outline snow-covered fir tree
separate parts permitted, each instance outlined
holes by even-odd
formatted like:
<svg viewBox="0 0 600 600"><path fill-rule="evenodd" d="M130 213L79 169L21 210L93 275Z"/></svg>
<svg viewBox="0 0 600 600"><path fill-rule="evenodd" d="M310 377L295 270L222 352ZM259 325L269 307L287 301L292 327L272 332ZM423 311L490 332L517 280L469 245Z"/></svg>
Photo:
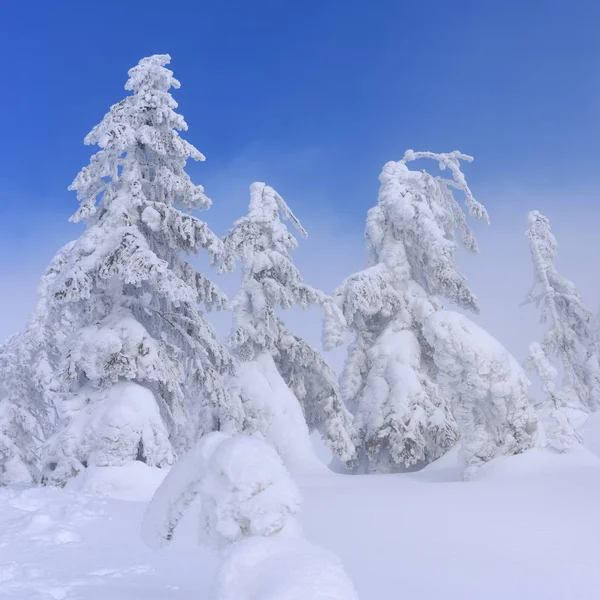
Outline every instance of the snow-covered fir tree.
<svg viewBox="0 0 600 600"><path fill-rule="evenodd" d="M353 439L354 431L350 415L341 399L335 374L320 352L288 329L276 312L280 308L320 306L334 326L324 331L324 346L331 347L339 342L338 335L343 329L343 316L330 297L306 284L289 254L297 245L297 241L282 221L290 221L302 236L306 235L305 230L279 194L265 183L253 183L250 189L250 201L248 215L236 221L225 239L226 258L223 265L223 270L232 271L237 261L242 262L242 284L234 302L234 323L230 343L234 352L241 362L235 388L245 408L245 431L258 431L267 436L286 458L304 445L310 446L306 428L319 431L332 452L343 462L350 462L355 454ZM261 388L257 382L262 379L265 385ZM279 390L278 394L272 393L273 386Z"/></svg>
<svg viewBox="0 0 600 600"><path fill-rule="evenodd" d="M187 159L204 160L203 155L177 133L188 128L169 90L181 86L165 66L171 61L169 55L155 55L141 60L130 72L125 88L132 93L114 106L84 140L100 147L69 187L76 192L81 206L71 220L85 222L86 230L70 249L66 263L50 289L52 301L62 310L77 314L76 328L65 342L60 367L69 392L60 410L61 424L48 449L47 478L59 483L102 457L102 464L116 464L133 458L157 465L171 462L173 455L167 435L179 448L198 435L238 422L241 416L229 402L222 375L232 372L233 360L198 306L201 301L207 309L223 307L227 299L208 278L194 269L184 256L204 249L214 262L222 257L222 243L204 222L189 212L209 208L211 203L200 185L193 184L185 170ZM121 406L125 414L136 414L134 427L114 416Z"/></svg>
<svg viewBox="0 0 600 600"><path fill-rule="evenodd" d="M462 460L464 467L464 478L469 479L487 462L498 456L519 454L533 446L537 429L537 418L528 396L529 381L515 358L507 352L497 340L463 315L448 310L440 310L432 313L425 321L423 331L438 369L437 381L442 395L449 400L460 430Z"/></svg>
<svg viewBox="0 0 600 600"><path fill-rule="evenodd" d="M600 404L600 367L597 331L594 316L584 305L573 284L558 273L556 268L557 242L551 230L549 220L536 210L528 213L528 228L527 233L533 265L534 281L526 303L534 303L541 308L541 321L548 328L542 341L531 343L530 353L525 365L539 376L546 399L539 407L546 425L548 443L560 450L568 449L579 437L575 428L582 412L595 411ZM562 374L562 382L557 385L559 370Z"/></svg>
<svg viewBox="0 0 600 600"><path fill-rule="evenodd" d="M445 453L458 440L458 428L448 402L440 392L436 383L438 370L422 330L424 320L433 312L441 308L440 296L470 311L478 311L477 300L456 264L457 234L466 250L477 252L477 243L468 225L466 216L454 196L455 190L463 193L470 216L488 222L488 215L483 206L475 200L461 170L460 161L473 159L457 151L445 154L409 151L401 161L387 163L381 171L378 204L369 210L366 228L369 267L346 279L334 293L354 336L341 377L342 396L353 413L360 438L360 469L368 471L390 471L430 462ZM407 162L430 157L438 162L441 169L449 169L452 178L448 179L408 169Z"/></svg>

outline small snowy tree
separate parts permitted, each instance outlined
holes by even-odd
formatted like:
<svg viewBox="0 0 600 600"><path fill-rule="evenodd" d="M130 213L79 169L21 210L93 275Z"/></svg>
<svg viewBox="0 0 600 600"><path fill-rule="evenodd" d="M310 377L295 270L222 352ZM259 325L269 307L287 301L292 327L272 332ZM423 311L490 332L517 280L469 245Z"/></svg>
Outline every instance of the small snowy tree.
<svg viewBox="0 0 600 600"><path fill-rule="evenodd" d="M0 485L15 483L30 483L39 480L40 452L44 437L42 427L43 419L46 415L34 415L35 408L34 399L39 395L31 377L31 349L30 336L27 332L10 337L0 349Z"/></svg>
<svg viewBox="0 0 600 600"><path fill-rule="evenodd" d="M497 340L466 317L454 312L442 310L431 314L426 320L424 326L424 335L432 350L434 361L439 370L437 379L441 391L446 398L450 398L454 415L460 427L461 445L465 479L470 479L483 464L500 455L511 455L518 454L532 447L537 426L537 420L527 394L529 383L520 365L501 345Z"/></svg>
<svg viewBox="0 0 600 600"><path fill-rule="evenodd" d="M220 600L273 600L325 598L329 600L358 600L354 588L338 558L305 540L296 518L301 500L299 493L277 452L258 437L244 435L232 437L216 431L206 436L174 465L148 506L142 525L142 537L151 548L161 548L170 542L181 518L196 497L200 496L199 534L201 543L212 546L219 552L221 560L217 574L216 597Z"/></svg>
<svg viewBox="0 0 600 600"><path fill-rule="evenodd" d="M233 370L232 359L197 305L201 301L207 309L223 307L227 299L207 277L197 272L182 255L205 250L214 262L222 256L222 243L203 221L185 211L207 209L211 203L200 186L193 184L185 171L186 160L205 160L201 153L177 133L188 128L182 116L175 112L177 104L168 90L181 86L165 66L171 61L169 55L155 55L141 60L130 72L125 88L133 93L112 107L84 141L101 147L75 179L70 188L76 191L81 205L71 220L86 222L87 229L71 248L65 266L51 287L52 301L63 310L78 313L77 327L63 346L62 374L72 395L64 412L59 434L50 450L49 479L53 479L52 472L60 473L59 482L88 463L88 452L70 450L70 455L61 456L62 439L81 439L78 432L67 432L63 429L82 426L73 413L74 403L92 419L107 413L102 406L106 390L122 381L132 381L152 391L152 400L147 396L149 420L157 407L173 442L183 447L190 438L235 423L240 417L229 401L222 377ZM139 442L139 432L131 433L124 422L120 433L126 437L131 434ZM95 443L87 439L87 449Z"/></svg>
<svg viewBox="0 0 600 600"><path fill-rule="evenodd" d="M335 293L349 327L356 337L349 349L341 380L342 396L354 414L361 441L361 469L369 471L388 471L430 462L445 453L458 439L458 428L448 403L440 393L436 383L437 371L430 348L422 332L424 319L442 306L438 297L443 297L463 308L477 312L477 301L455 263L458 233L466 250L477 252L477 245L466 218L454 195L455 190L462 192L471 217L488 222L485 208L475 200L460 169L460 161L473 159L458 152L439 154L408 150L401 161L386 163L381 174L378 204L368 212L366 231L369 267L345 280ZM408 170L407 162L430 157L453 174L450 180L421 171Z"/></svg>
<svg viewBox="0 0 600 600"><path fill-rule="evenodd" d="M38 302L25 331L11 337L0 348L0 434L1 438L0 461L0 483L21 481L34 482L39 480L41 469L41 456L43 443L52 433L56 425L56 416L61 397L61 384L58 375L59 345L72 327L72 316L65 313L62 320L54 313L48 299L48 290L63 267L65 259L72 246L71 242L61 249L52 260L41 279L38 289Z"/></svg>
<svg viewBox="0 0 600 600"><path fill-rule="evenodd" d="M572 423L572 417L578 412L596 410L600 404L600 370L597 331L593 315L584 305L573 284L558 273L554 263L557 252L557 241L551 231L549 220L537 211L531 211L528 215L527 237L529 241L534 273L534 282L526 302L532 302L541 308L541 322L548 325L548 329L541 343L535 342L530 345L530 354L525 365L539 376L546 399L540 408L547 425L548 442L556 448L562 450L569 448L579 437ZM564 375L560 386L555 385L560 369Z"/></svg>
<svg viewBox="0 0 600 600"><path fill-rule="evenodd" d="M327 348L338 343L337 333L343 329L343 316L330 297L304 283L299 271L292 261L290 253L298 243L282 221L290 221L302 236L306 235L305 230L279 194L265 183L252 183L250 190L250 202L248 215L238 220L225 238L226 259L222 269L232 271L237 260L241 261L243 271L241 288L234 301L234 323L230 344L242 363L236 387L246 411L245 431L258 431L266 435L281 451L284 440L294 438L296 448L309 443L305 421L310 429L319 431L331 450L343 462L351 462L355 453L353 441L354 432L350 416L340 396L335 374L320 353L300 337L290 332L276 312L277 308L286 309L296 305L301 307L320 306L336 326L325 332L324 343ZM263 377L266 387L261 393L255 384L255 379ZM294 394L282 390L283 381ZM294 406L299 400L304 416ZM276 387L281 393L273 394L269 387ZM277 369L268 366L274 361ZM275 443L275 434L281 439Z"/></svg>

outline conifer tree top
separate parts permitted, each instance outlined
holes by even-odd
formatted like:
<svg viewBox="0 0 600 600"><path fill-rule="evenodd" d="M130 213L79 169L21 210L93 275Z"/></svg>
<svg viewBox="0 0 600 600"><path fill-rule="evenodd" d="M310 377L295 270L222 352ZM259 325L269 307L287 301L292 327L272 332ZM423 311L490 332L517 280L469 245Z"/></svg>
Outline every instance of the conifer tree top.
<svg viewBox="0 0 600 600"><path fill-rule="evenodd" d="M47 293L60 316L71 312L75 318L58 365L76 405L79 399L92 397L99 408L106 404L105 390L126 380L151 390L160 410L160 415L173 443L183 448L195 436L213 430L238 414L229 402L222 376L233 372L233 359L200 309L223 308L228 299L206 275L197 271L186 257L204 250L214 263L222 257L223 243L204 221L188 212L211 205L201 185L194 185L185 170L187 159L204 160L203 155L178 134L188 128L169 91L180 86L167 67L169 55L157 55L145 58L129 71L128 96L113 106L84 140L100 147L69 188L76 191L81 206L71 220L86 222L86 229L69 250L62 267ZM70 457L63 453L63 438L59 436L54 447L57 481L70 471ZM76 421L68 421L60 434L77 440L81 429ZM78 442L77 470L88 464L87 449ZM97 415L90 406L86 419L95 419ZM100 434L94 434L94 443L102 444Z"/></svg>
<svg viewBox="0 0 600 600"><path fill-rule="evenodd" d="M171 71L164 66L170 63L170 55L154 55L143 59L129 71L129 78L124 88L133 93L112 106L100 123L93 128L84 140L87 145L97 145L102 149L91 157L90 164L82 169L69 188L77 192L80 208L71 219L76 222L87 219L97 213L97 198L102 197L100 204L106 204L112 200L110 183L118 179L126 166L136 162L143 178L152 181L154 190L152 197L146 199L170 205L179 205L188 210L209 208L211 204L201 185L194 185L184 170L187 159L203 161L206 157L190 143L182 139L177 132L187 130L187 125L183 117L175 111L178 105L169 92L171 88L179 89L180 84Z"/></svg>

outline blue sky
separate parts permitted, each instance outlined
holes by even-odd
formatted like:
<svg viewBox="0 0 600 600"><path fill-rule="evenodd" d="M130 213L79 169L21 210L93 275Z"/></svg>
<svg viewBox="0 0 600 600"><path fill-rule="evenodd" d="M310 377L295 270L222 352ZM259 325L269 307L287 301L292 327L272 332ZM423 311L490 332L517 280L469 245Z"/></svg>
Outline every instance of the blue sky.
<svg viewBox="0 0 600 600"><path fill-rule="evenodd" d="M75 196L65 189L93 151L82 144L84 136L123 95L127 69L148 53L171 53L173 70L183 86L175 95L190 127L187 137L208 157L206 163L189 168L194 180L203 183L216 205L205 219L220 233L246 208L248 183L258 178L276 187L315 233L298 256L320 286L331 289L340 277L362 266L362 231L366 210L376 201L378 172L387 160L400 158L406 148L446 151L457 148L477 158L466 170L475 195L488 206L493 222L490 232L478 230L484 255L464 265L483 298L498 288L488 303L490 318L502 330L502 308L526 293L528 252L522 238L526 209L537 208L548 213L558 234L571 241L563 260L595 303L596 283L582 276L597 238L590 213L596 214L600 121L600 4L593 1L412 1L196 1L167 3L150 0L24 1L4 0L0 5L0 46L5 84L0 103L0 165L0 283L5 281L0 338L23 317L33 301L37 277L58 246L76 235L77 228L66 221L76 206ZM518 262L524 289L495 301L508 282L485 279L492 273L512 274ZM329 256L330 269L322 262L323 252Z"/></svg>

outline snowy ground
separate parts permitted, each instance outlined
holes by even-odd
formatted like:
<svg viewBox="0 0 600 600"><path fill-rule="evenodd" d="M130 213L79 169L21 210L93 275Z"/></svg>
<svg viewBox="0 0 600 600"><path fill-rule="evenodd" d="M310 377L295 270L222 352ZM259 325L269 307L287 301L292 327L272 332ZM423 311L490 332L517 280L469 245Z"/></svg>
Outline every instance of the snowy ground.
<svg viewBox="0 0 600 600"><path fill-rule="evenodd" d="M469 483L458 482L454 455L420 473L388 476L318 476L298 482L305 499L302 518L307 537L340 555L363 600L434 599L539 600L596 599L600 585L600 458L582 449L566 457L535 451L522 456L496 461ZM209 600L216 561L212 551L196 547L194 514L188 515L171 547L155 553L141 543L139 532L145 502L103 498L76 491L48 488L24 490L6 489L0 490L0 599L5 600ZM132 495L135 472L125 475L120 493Z"/></svg>

